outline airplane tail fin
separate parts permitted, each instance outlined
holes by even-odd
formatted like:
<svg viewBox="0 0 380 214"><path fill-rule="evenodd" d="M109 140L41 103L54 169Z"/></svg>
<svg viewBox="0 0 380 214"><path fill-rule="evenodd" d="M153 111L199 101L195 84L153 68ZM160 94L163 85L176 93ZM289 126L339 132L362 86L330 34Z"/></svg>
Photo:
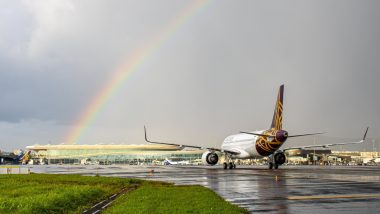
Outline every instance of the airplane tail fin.
<svg viewBox="0 0 380 214"><path fill-rule="evenodd" d="M278 95L274 112L271 127L269 128L276 130L281 130L282 128L282 119L283 105L283 101L284 85L281 85L278 92Z"/></svg>

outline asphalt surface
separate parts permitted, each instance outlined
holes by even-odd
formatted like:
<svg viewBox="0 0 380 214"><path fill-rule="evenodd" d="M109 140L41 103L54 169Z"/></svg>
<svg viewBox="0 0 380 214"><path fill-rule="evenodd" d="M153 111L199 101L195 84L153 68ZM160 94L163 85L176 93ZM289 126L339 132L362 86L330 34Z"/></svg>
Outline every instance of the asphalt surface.
<svg viewBox="0 0 380 214"><path fill-rule="evenodd" d="M96 165L87 166L47 165L49 166L33 166L30 172L43 173L56 173L92 175L98 174L102 176L129 177L163 181L179 184L198 184L212 189L229 202L245 208L253 213L380 213L380 167L372 166L367 167L361 166L350 167L338 166L284 166L277 170L269 170L262 166L237 166L237 169L225 170L218 166L211 167L201 166L103 166Z"/></svg>

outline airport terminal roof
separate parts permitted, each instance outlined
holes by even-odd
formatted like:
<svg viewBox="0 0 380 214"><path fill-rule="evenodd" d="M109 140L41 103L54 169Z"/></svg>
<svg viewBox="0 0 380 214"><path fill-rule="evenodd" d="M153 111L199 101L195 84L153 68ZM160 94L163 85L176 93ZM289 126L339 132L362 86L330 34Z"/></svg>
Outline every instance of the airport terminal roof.
<svg viewBox="0 0 380 214"><path fill-rule="evenodd" d="M169 145L144 144L137 145L133 144L117 144L119 145L111 144L106 144L84 145L79 145L75 144L71 145L67 144L51 145L49 144L45 145L41 145L35 144L37 145L27 146L26 149L31 150L99 150L116 150L120 149L125 150L154 150L158 151L160 150L171 151L180 150L181 148L177 146Z"/></svg>

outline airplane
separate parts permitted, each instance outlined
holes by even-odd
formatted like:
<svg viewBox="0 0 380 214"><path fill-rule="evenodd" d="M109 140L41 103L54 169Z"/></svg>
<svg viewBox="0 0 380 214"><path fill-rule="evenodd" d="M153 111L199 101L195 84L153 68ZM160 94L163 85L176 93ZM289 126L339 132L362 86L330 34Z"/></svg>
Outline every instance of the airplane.
<svg viewBox="0 0 380 214"><path fill-rule="evenodd" d="M163 163L165 165L188 165L191 163L188 161L173 161L166 158Z"/></svg>
<svg viewBox="0 0 380 214"><path fill-rule="evenodd" d="M26 152L22 151L17 156L12 153L10 154L0 154L0 164L17 164L21 163L22 164L26 164L28 163L30 159L30 155L31 151Z"/></svg>
<svg viewBox="0 0 380 214"><path fill-rule="evenodd" d="M18 158L19 162L21 162L22 165L28 164L28 163L30 160L30 156L31 150L27 151L26 153L22 152L18 157L17 160Z"/></svg>
<svg viewBox="0 0 380 214"><path fill-rule="evenodd" d="M343 143L327 144L308 146L289 147L287 148L281 149L282 146L288 138L298 137L322 134L324 133L311 133L305 134L289 135L288 132L282 129L283 98L284 92L284 85L281 85L279 89L271 126L268 130L264 130L252 132L245 132L241 131L240 133L226 137L221 146L221 148L204 147L200 146L176 144L172 143L150 141L147 137L146 127L144 125L145 138L146 142L154 144L174 145L182 149L186 147L207 150L202 156L202 162L207 165L214 165L218 163L219 159L217 152L225 153L225 161L223 164L223 169L231 169L236 168L235 159L244 159L269 157L268 165L269 169L278 169L278 167L286 162L286 158L284 151L292 149L298 149L322 147L327 148L333 146L352 144L359 144L364 142L368 131L368 126L361 141Z"/></svg>

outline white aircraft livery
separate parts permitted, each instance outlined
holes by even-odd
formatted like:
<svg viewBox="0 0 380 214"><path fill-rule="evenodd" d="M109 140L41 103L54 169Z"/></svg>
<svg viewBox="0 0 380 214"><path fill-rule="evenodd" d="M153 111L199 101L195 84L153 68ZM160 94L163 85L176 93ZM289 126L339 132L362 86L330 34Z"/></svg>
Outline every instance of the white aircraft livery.
<svg viewBox="0 0 380 214"><path fill-rule="evenodd" d="M145 140L150 143L158 144L173 145L183 148L187 147L191 148L204 149L209 150L202 154L202 160L204 164L213 165L217 164L220 158L216 152L217 151L225 154L225 161L223 164L224 169L231 169L236 168L234 161L236 159L243 159L269 157L269 169L276 169L286 161L286 157L284 151L292 149L300 149L320 147L326 148L331 146L351 144L363 143L366 137L368 130L368 126L361 141L354 142L327 144L307 146L291 147L280 149L287 139L289 138L320 134L323 133L316 133L293 135L288 135L288 132L282 129L283 96L284 92L284 85L281 85L279 89L271 126L270 129L252 132L241 132L237 134L229 136L224 140L220 148L205 148L200 146L186 145L170 143L149 141L147 137L146 129L144 126L145 136Z"/></svg>

